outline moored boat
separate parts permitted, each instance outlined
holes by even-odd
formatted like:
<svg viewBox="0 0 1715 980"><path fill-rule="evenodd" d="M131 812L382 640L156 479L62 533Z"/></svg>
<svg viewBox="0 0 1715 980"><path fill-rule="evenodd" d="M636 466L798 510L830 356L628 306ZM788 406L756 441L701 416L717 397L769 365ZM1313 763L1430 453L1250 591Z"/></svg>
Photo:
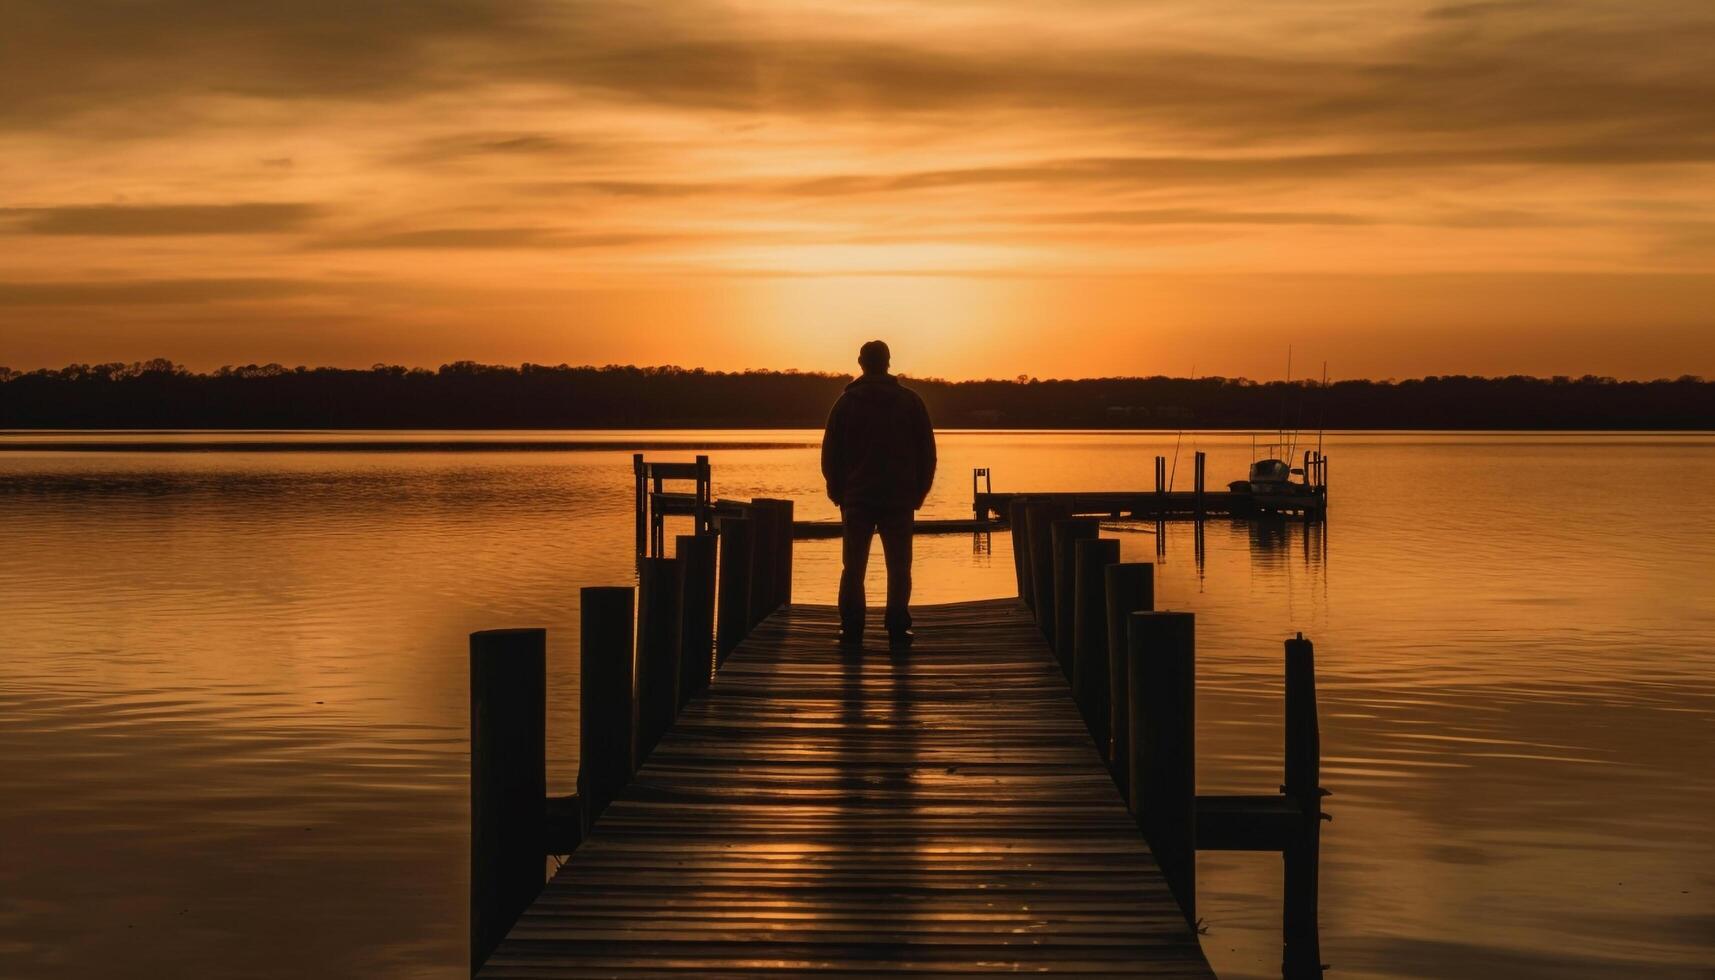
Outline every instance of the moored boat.
<svg viewBox="0 0 1715 980"><path fill-rule="evenodd" d="M1276 458L1268 458L1255 461L1250 465L1248 479L1231 481L1228 486L1230 491L1258 495L1274 495L1291 493L1303 489L1303 485L1294 485L1291 481L1292 475L1301 475L1303 471L1291 467L1286 461Z"/></svg>

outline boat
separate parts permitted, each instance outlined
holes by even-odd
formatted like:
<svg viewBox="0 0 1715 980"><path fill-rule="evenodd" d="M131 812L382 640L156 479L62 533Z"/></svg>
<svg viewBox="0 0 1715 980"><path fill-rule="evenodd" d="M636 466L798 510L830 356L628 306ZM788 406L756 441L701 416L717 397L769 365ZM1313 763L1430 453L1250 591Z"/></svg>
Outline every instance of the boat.
<svg viewBox="0 0 1715 980"><path fill-rule="evenodd" d="M1254 495L1276 495L1293 493L1304 490L1303 484L1293 484L1290 477L1303 474L1303 470L1293 468L1286 461L1276 458L1266 458L1251 463L1247 479L1229 482L1229 490L1238 493L1248 493Z"/></svg>

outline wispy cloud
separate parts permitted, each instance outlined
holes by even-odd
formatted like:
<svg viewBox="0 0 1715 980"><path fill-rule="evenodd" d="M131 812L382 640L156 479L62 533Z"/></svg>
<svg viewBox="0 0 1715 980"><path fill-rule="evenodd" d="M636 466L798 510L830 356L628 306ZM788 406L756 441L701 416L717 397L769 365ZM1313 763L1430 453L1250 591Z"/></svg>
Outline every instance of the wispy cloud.
<svg viewBox="0 0 1715 980"><path fill-rule="evenodd" d="M118 304L180 305L252 300L257 301L339 292L326 281L256 278L177 278L171 279L39 281L35 282L0 281L0 306L18 307L103 306Z"/></svg>
<svg viewBox="0 0 1715 980"><path fill-rule="evenodd" d="M656 244L683 239L687 236L668 233L631 232L601 232L579 233L541 227L501 227L497 228L432 228L327 238L310 243L309 248L326 250L459 249L592 249Z"/></svg>
<svg viewBox="0 0 1715 980"><path fill-rule="evenodd" d="M1214 209L1182 208L1093 211L1050 213L1025 216L1024 221L1037 224L1134 226L1153 225L1236 224L1241 225L1316 225L1357 226L1375 224L1377 219L1358 215L1329 212L1266 212Z"/></svg>
<svg viewBox="0 0 1715 980"><path fill-rule="evenodd" d="M301 229L323 214L320 206L303 203L237 203L216 204L136 206L128 205L87 205L0 209L0 231L40 235L123 236L225 235L274 233Z"/></svg>

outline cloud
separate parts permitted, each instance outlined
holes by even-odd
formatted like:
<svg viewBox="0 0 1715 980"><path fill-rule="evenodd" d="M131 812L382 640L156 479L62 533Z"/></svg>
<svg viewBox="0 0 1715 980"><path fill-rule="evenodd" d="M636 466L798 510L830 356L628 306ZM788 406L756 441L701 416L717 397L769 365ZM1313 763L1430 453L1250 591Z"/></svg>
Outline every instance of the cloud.
<svg viewBox="0 0 1715 980"><path fill-rule="evenodd" d="M267 300L340 291L321 281L272 278L178 278L174 279L105 280L83 280L48 282L0 282L0 307L34 307L77 306L108 307L137 304L160 305L198 304L224 301Z"/></svg>
<svg viewBox="0 0 1715 980"><path fill-rule="evenodd" d="M1453 3L1429 9L1424 15L1429 20L1457 20L1476 19L1499 13L1507 13L1539 9L1544 5L1539 0L1479 0L1479 2Z"/></svg>
<svg viewBox="0 0 1715 980"><path fill-rule="evenodd" d="M1042 224L1099 225L1134 226L1198 224L1281 225L1371 225L1377 223L1376 219L1358 215L1330 212L1268 212L1195 208L1165 208L1051 213L1025 216L1022 220Z"/></svg>
<svg viewBox="0 0 1715 980"><path fill-rule="evenodd" d="M831 173L808 178L769 177L706 181L583 180L524 182L515 189L531 194L656 199L719 197L831 198L1004 185L1147 189L1209 185L1230 187L1239 182L1283 182L1340 179L1388 172L1448 172L1457 169L1511 167L1602 167L1715 162L1715 139L1695 137L1647 142L1492 145L1468 149L1301 154L1052 157L985 166L869 173Z"/></svg>
<svg viewBox="0 0 1715 980"><path fill-rule="evenodd" d="M288 4L232 3L222 0L81 0L9 0L6 36L0 43L0 124L58 126L71 114L118 105L145 107L149 125L169 121L177 101L217 95L280 99L335 98L383 99L454 83L465 60L458 53L523 38L542 3L478 0L418 0L409 4L305 0Z"/></svg>
<svg viewBox="0 0 1715 980"><path fill-rule="evenodd" d="M666 233L621 232L572 233L550 228L528 227L501 227L497 228L435 228L331 238L312 243L309 248L321 250L460 249L584 249L656 244L682 239L688 236Z"/></svg>
<svg viewBox="0 0 1715 980"><path fill-rule="evenodd" d="M319 206L303 203L239 203L214 205L164 205L160 206L96 205L0 209L0 231L37 235L148 236L257 234L298 230L316 219L323 211Z"/></svg>
<svg viewBox="0 0 1715 980"><path fill-rule="evenodd" d="M1404 225L1449 228L1480 229L1558 227L1579 223L1568 218L1518 209L1456 210L1423 214L1409 211L1388 211L1371 214L1313 211L1266 211L1224 210L1217 208L1162 208L1152 209L1044 213L1024 216L1018 220L1042 224L1136 226L1171 225L1351 226Z"/></svg>
<svg viewBox="0 0 1715 980"><path fill-rule="evenodd" d="M645 180L568 180L521 182L514 188L524 193L550 196L583 194L627 198L675 198L714 195L756 193L773 193L782 183L762 179L715 181Z"/></svg>
<svg viewBox="0 0 1715 980"><path fill-rule="evenodd" d="M856 117L883 128L977 113L996 116L1000 125L1025 125L1024 115L1136 132L1171 130L1181 143L1213 147L1287 142L1406 143L1427 151L1472 145L1473 136L1507 143L1644 145L1715 129L1715 74L1706 70L1707 51L1715 47L1715 13L1694 0L1642 0L1628 5L1496 3L1448 4L1409 21L1394 4L1375 3L1368 28L1360 9L1341 47L1317 46L1282 37L1260 41L1206 26L1202 32L1104 31L1037 43L1025 32L908 31L903 13L890 30L842 28L843 18L798 19L789 33L775 28L766 6L753 12L692 0L667 5L589 0L432 0L403 4L311 0L285 5L176 0L139 4L108 0L15 0L0 68L0 125L60 125L82 110L136 106L145 120L170 126L182 105L213 95L278 100L355 100L381 104L412 96L460 92L476 97L511 86L548 86L584 105L594 99L664 111L763 115L817 122ZM466 148L472 153L530 153L563 151L557 136L520 137ZM1715 142L1693 139L1699 161L1715 159Z"/></svg>
<svg viewBox="0 0 1715 980"><path fill-rule="evenodd" d="M536 132L470 132L442 135L420 140L390 156L390 162L414 166L461 162L474 159L495 158L507 163L523 158L579 158L601 154L606 147L594 141L573 140L552 133Z"/></svg>

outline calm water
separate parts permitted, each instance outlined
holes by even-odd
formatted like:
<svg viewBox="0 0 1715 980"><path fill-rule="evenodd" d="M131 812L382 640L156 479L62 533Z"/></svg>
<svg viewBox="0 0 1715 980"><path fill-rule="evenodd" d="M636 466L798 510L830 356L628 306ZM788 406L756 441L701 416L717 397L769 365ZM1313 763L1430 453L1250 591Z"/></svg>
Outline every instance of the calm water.
<svg viewBox="0 0 1715 980"><path fill-rule="evenodd" d="M18 450L30 437L0 434L0 528L0 977L465 975L467 832L466 632L497 626L546 625L550 634L552 783L568 792L575 777L577 588L630 581L630 448L645 441L709 446L719 495L795 497L801 518L834 516L820 492L814 432L495 435L582 445L574 451L453 452L426 435L388 451L111 452ZM1158 560L1159 603L1198 612L1200 788L1207 792L1271 792L1280 780L1280 639L1300 629L1317 642L1328 804L1323 856L1323 950L1337 977L1711 977L1715 951L1715 436L1330 434L1332 513L1325 530L1211 521L1200 564L1189 525L1155 534L1112 527L1128 560ZM928 516L967 516L971 466L993 466L996 489L1136 488L1148 483L1153 454L1174 452L1176 434L948 434ZM1277 976L1280 870L1277 856L1202 855L1199 892L1207 952L1223 976ZM919 600L1002 596L1013 589L1008 541L960 535L919 539ZM1185 434L1176 482L1188 486L1192 448L1207 450L1212 486L1238 475L1250 457L1249 437ZM801 601L833 601L837 543L800 542L794 592ZM325 444L330 436L247 434L245 441Z"/></svg>

